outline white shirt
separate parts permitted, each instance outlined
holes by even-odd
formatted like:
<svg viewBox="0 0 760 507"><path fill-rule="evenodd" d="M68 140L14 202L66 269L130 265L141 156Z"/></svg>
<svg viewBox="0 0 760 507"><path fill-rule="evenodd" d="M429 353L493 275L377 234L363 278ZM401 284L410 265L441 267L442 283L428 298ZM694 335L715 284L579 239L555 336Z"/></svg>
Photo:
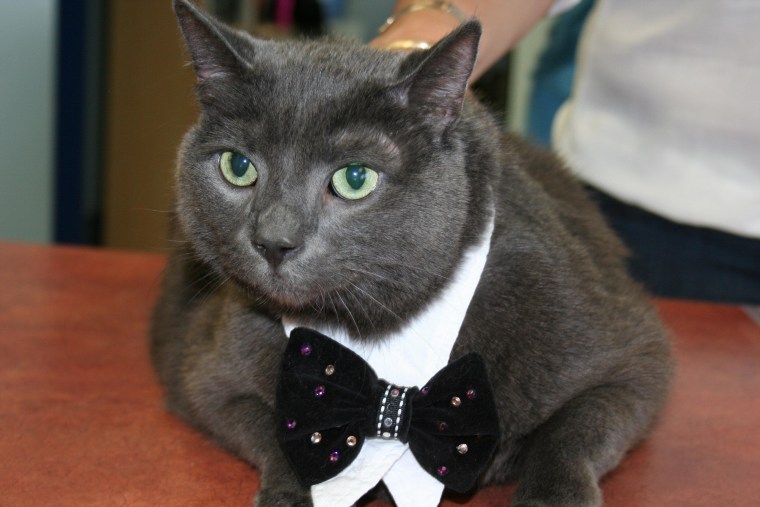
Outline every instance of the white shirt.
<svg viewBox="0 0 760 507"><path fill-rule="evenodd" d="M553 145L581 178L622 201L641 207L679 223L712 228L760 239L760 0L598 0L586 24L581 41L572 96L559 111L553 126ZM573 1L560 0L554 11Z"/></svg>

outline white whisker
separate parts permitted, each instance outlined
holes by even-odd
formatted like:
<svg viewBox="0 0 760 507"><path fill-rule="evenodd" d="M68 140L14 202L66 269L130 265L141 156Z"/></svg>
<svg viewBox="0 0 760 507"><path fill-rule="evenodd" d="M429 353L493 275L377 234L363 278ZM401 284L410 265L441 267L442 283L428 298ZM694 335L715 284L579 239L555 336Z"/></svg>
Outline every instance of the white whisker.
<svg viewBox="0 0 760 507"><path fill-rule="evenodd" d="M352 282L349 282L352 286L364 294L371 299L376 303L382 308L395 317L400 321L403 322L403 319L374 297L369 293L363 289Z"/></svg>
<svg viewBox="0 0 760 507"><path fill-rule="evenodd" d="M348 313L356 329L360 339L362 338L361 331L355 319L354 318L352 313L341 296L339 292L335 292L336 295L339 299Z"/></svg>

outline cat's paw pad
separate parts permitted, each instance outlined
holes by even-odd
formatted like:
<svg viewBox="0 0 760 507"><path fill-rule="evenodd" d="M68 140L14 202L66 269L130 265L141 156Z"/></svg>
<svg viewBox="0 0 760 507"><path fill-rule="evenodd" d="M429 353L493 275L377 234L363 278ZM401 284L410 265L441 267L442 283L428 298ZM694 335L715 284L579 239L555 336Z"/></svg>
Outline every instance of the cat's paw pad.
<svg viewBox="0 0 760 507"><path fill-rule="evenodd" d="M253 502L254 507L314 507L310 496L296 493L291 491L273 490L262 490L256 497Z"/></svg>

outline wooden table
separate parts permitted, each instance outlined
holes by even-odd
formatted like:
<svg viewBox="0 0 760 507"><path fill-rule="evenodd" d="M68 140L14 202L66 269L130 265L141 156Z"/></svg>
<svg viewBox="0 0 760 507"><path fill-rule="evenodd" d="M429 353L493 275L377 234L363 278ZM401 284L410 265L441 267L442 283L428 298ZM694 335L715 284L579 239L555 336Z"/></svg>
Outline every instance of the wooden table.
<svg viewBox="0 0 760 507"><path fill-rule="evenodd" d="M259 473L218 448L163 409L160 390L149 364L147 349L147 321L164 262L162 256L76 248L0 244L0 506L119 506L247 506L259 486ZM736 307L661 300L657 306L673 333L679 371L670 404L652 437L603 482L606 505L615 507L700 506L760 506L760 328ZM504 506L513 486L487 488L468 500L467 506ZM446 499L444 506L460 505L464 499Z"/></svg>

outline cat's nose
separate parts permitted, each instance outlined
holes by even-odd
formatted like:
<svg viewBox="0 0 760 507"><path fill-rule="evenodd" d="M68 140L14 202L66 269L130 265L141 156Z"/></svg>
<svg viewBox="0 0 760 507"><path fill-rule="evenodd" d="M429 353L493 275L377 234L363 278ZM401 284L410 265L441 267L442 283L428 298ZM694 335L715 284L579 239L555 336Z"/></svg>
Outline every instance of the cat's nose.
<svg viewBox="0 0 760 507"><path fill-rule="evenodd" d="M253 246L269 263L274 270L287 258L293 256L303 244L304 240L302 221L297 210L282 203L278 202L262 210L257 218L252 239Z"/></svg>
<svg viewBox="0 0 760 507"><path fill-rule="evenodd" d="M271 265L274 270L282 263L285 258L293 255L300 248L301 244L292 238L282 237L276 240L257 238L254 242L254 247L267 261Z"/></svg>

